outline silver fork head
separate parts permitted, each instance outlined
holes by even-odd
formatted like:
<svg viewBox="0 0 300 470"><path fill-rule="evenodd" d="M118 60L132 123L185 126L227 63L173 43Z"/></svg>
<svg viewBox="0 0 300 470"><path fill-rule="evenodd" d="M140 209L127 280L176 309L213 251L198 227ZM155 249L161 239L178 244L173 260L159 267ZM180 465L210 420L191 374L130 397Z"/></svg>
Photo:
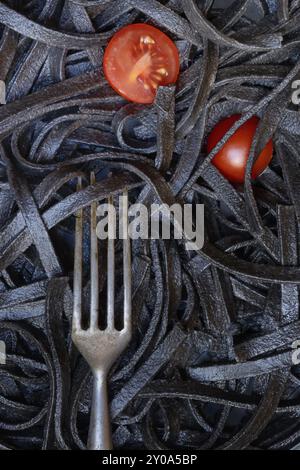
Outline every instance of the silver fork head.
<svg viewBox="0 0 300 470"><path fill-rule="evenodd" d="M72 339L78 349L90 366L95 376L98 372L106 374L128 344L131 338L131 259L130 240L128 234L128 194L126 190L123 194L121 212L123 232L123 269L124 291L124 305L123 326L122 330L116 330L114 321L115 289L115 271L114 238L108 238L107 262L107 326L103 330L99 328L99 309L98 242L96 231L97 219L97 202L91 203L90 214L91 219L90 228L90 263L91 285L90 320L88 329L82 329L82 277L83 219L83 209L79 210L76 216L75 241L74 264L74 297L72 331ZM109 198L108 224L115 224L113 198ZM95 184L95 175L91 174L91 184ZM79 180L78 190L82 190L82 184Z"/></svg>

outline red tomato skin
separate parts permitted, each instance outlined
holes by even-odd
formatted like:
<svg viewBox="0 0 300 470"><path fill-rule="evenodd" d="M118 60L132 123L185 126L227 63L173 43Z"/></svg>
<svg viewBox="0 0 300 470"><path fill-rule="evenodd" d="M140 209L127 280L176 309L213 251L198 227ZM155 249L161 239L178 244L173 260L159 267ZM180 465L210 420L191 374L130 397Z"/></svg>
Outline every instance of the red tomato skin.
<svg viewBox="0 0 300 470"><path fill-rule="evenodd" d="M159 46L158 52L163 52L169 49L169 56L164 58L165 62L164 65L169 73L168 77L164 77L160 83L163 86L174 84L178 78L180 67L180 59L178 50L174 42L164 33L158 29L150 25L142 23L136 23L124 27L120 30L112 37L105 50L103 61L103 68L104 74L111 87L120 95L127 100L133 102L143 104L151 104L155 99L156 94L152 90L144 91L142 83L135 83L135 86L132 86L132 90L128 90L126 83L126 76L130 70L130 63L132 60L130 54L130 40L126 41L127 48L124 44L126 37L129 33L133 34L139 34L150 35L158 40ZM122 49L121 56L123 61L117 60L120 50L120 44ZM123 68L118 66L123 64Z"/></svg>
<svg viewBox="0 0 300 470"><path fill-rule="evenodd" d="M237 130L213 159L212 162L225 177L230 181L234 183L244 183L247 162L250 152L253 139L260 120L257 116L253 116ZM237 121L241 118L241 115L236 114L221 121L216 125L208 137L207 146L208 153L210 153L213 149L234 124ZM256 178L268 167L273 155L273 143L271 139L262 151L252 168L252 179Z"/></svg>

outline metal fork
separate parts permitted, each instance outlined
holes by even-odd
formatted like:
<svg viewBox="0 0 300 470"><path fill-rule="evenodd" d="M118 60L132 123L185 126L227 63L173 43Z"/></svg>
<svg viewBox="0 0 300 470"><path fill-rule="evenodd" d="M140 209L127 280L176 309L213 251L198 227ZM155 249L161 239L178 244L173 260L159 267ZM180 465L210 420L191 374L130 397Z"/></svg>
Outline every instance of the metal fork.
<svg viewBox="0 0 300 470"><path fill-rule="evenodd" d="M99 327L99 287L98 264L98 241L96 232L97 216L97 202L91 203L90 214L91 219L90 228L90 265L91 287L90 320L88 329L82 329L82 259L83 237L83 209L79 210L76 216L74 265L74 298L72 332L72 339L76 346L91 368L93 375L93 388L91 412L88 440L88 449L95 450L112 450L112 442L107 389L107 375L113 364L128 344L131 338L131 262L130 241L128 235L128 195L126 190L123 194L123 207L121 215L123 226L123 262L124 300L123 329L120 331L115 328L114 315L115 280L115 263L114 240L108 237L107 264L107 326L103 331ZM108 225L114 224L114 219L109 211L108 216ZM91 173L91 183L95 183L95 176ZM81 179L78 184L78 190L81 190ZM107 202L114 204L111 196Z"/></svg>

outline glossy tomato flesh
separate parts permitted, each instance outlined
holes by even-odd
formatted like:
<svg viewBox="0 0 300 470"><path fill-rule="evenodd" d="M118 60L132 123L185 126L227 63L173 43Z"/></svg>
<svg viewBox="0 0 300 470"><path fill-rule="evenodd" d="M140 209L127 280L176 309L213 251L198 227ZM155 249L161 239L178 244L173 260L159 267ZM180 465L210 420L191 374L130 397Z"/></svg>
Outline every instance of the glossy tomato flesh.
<svg viewBox="0 0 300 470"><path fill-rule="evenodd" d="M172 40L165 34L155 27L145 24L133 24L123 28L116 33L110 41L105 51L103 63L104 73L108 81L114 90L129 101L140 103L152 103L155 98L158 86L175 83L178 77L180 64L178 49Z"/></svg>
<svg viewBox="0 0 300 470"><path fill-rule="evenodd" d="M249 156L253 139L259 122L259 118L254 116L241 126L233 135L216 155L213 159L212 162L218 169L229 181L237 183L243 183L245 179L245 175L247 160ZM222 138L241 117L240 115L234 115L219 122L215 127L208 137L207 150L209 154ZM273 145L272 140L270 140L257 159L252 168L252 178L254 179L264 171L271 161L273 153Z"/></svg>

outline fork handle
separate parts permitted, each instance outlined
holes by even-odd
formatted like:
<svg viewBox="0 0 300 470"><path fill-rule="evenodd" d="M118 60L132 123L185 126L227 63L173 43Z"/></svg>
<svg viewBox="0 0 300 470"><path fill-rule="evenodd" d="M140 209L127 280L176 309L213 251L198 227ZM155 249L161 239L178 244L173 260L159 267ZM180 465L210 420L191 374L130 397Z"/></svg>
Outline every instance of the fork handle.
<svg viewBox="0 0 300 470"><path fill-rule="evenodd" d="M107 379L107 375L104 371L98 372L94 373L93 387L92 404L88 440L88 450L112 450L113 448L112 444L111 429L108 400Z"/></svg>

